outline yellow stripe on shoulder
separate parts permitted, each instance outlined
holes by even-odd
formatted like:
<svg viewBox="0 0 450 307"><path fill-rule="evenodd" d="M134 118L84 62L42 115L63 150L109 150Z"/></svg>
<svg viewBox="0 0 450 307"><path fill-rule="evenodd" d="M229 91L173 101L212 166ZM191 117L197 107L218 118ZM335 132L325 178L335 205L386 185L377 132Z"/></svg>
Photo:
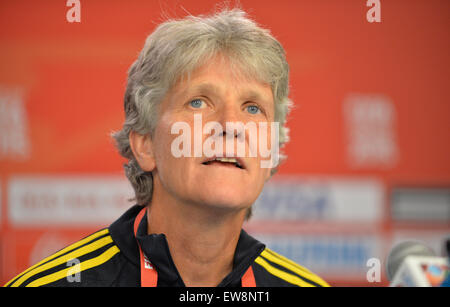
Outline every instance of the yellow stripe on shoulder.
<svg viewBox="0 0 450 307"><path fill-rule="evenodd" d="M11 287L17 287L27 280L31 277L37 274L50 269L64 263L66 263L70 260L80 257L96 250L108 244L113 242L113 241L110 235L98 239L93 242L75 250L67 254L65 254L30 270L21 276L21 277L11 284ZM51 255L50 259L53 257Z"/></svg>
<svg viewBox="0 0 450 307"><path fill-rule="evenodd" d="M49 275L40 278L35 280L27 285L25 287L37 287L45 285L67 277L68 276L75 274L80 272L100 265L106 262L110 259L121 250L115 245L114 245L100 255L96 257L82 262L78 265L64 269Z"/></svg>
<svg viewBox="0 0 450 307"><path fill-rule="evenodd" d="M52 259L56 258L65 253L66 253L71 250L75 249L84 244L99 237L109 233L109 229L103 229L92 234L87 237L72 244L53 254L34 265L29 268L23 272L16 276L4 285L4 287L8 287L11 283L19 277L24 275L35 269L35 268Z"/></svg>
<svg viewBox="0 0 450 307"><path fill-rule="evenodd" d="M267 248L260 254L265 258L270 261L279 265L291 271L296 274L301 276L308 280L309 280L323 287L329 287L328 283L327 283L322 279L318 276L307 269L287 258Z"/></svg>
<svg viewBox="0 0 450 307"><path fill-rule="evenodd" d="M266 261L265 261L263 257L260 256L255 259L256 263L260 265L265 269L271 274L279 278L284 280L289 283L302 287L313 287L315 286L311 284L306 282L297 276L287 273L272 266Z"/></svg>

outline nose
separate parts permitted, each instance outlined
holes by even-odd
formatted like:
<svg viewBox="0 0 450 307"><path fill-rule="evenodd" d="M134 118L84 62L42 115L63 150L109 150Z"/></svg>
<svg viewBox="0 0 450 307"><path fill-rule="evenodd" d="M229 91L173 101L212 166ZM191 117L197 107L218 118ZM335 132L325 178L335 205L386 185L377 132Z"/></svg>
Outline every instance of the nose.
<svg viewBox="0 0 450 307"><path fill-rule="evenodd" d="M223 135L225 135L228 137L232 136L236 137L240 136L245 132L240 129L241 125L235 125L238 123L244 123L241 111L238 104L230 100L223 104L218 110L216 116L216 121L220 123L222 127L223 131Z"/></svg>

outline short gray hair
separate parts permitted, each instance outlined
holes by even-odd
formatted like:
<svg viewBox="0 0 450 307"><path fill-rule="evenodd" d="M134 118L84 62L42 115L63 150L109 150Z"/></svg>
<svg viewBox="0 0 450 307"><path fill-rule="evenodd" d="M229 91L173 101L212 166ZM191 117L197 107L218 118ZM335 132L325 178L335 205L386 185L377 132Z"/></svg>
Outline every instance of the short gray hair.
<svg viewBox="0 0 450 307"><path fill-rule="evenodd" d="M260 27L253 21L240 8L222 10L209 16L188 16L182 19L166 21L159 25L153 33L148 36L138 58L131 66L128 73L128 80L124 98L125 120L122 130L112 134L119 152L129 162L124 165L126 175L132 185L135 192L134 201L141 205L146 205L151 202L153 186L153 178L151 173L143 171L139 166L130 148L129 139L130 131L152 135L158 119L158 106L168 92L181 77L188 75L218 54L225 56L232 66L237 68L252 78L271 85L275 104L275 121L279 123L279 141L280 149L288 140L288 130L285 126L287 114L289 113L291 102L288 97L289 89L289 68L283 47L267 30ZM280 161L285 159L285 155L280 155ZM272 169L272 176L277 170ZM247 218L252 214L250 209Z"/></svg>

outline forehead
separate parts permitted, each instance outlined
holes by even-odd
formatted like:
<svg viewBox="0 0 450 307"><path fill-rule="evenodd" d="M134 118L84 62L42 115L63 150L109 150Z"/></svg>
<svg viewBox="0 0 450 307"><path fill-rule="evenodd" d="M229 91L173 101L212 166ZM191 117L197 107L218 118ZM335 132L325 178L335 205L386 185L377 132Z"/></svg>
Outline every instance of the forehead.
<svg viewBox="0 0 450 307"><path fill-rule="evenodd" d="M223 57L215 57L192 72L183 76L175 85L171 90L172 94L183 95L181 96L199 93L214 95L229 94L232 92L241 96L245 96L258 98L267 102L273 101L273 92L270 84L259 80L254 77L245 69Z"/></svg>

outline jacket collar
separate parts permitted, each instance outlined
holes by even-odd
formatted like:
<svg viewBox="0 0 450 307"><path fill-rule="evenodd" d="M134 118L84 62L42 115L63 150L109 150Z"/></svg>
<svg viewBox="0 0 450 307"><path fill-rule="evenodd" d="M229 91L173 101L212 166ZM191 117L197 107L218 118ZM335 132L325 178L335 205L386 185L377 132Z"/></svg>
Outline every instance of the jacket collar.
<svg viewBox="0 0 450 307"><path fill-rule="evenodd" d="M165 234L147 234L148 225L147 220L147 212L139 225L137 232L137 238L135 238L133 231L133 223L142 206L136 205L127 211L109 227L111 236L127 259L139 268L139 252L138 241L144 253L149 259L155 267L158 273L158 286L185 286L183 281L176 268L171 256ZM248 268L260 254L266 246L249 235L242 229L240 235L235 252L233 262L233 271L223 279L219 286L240 286L242 276Z"/></svg>

